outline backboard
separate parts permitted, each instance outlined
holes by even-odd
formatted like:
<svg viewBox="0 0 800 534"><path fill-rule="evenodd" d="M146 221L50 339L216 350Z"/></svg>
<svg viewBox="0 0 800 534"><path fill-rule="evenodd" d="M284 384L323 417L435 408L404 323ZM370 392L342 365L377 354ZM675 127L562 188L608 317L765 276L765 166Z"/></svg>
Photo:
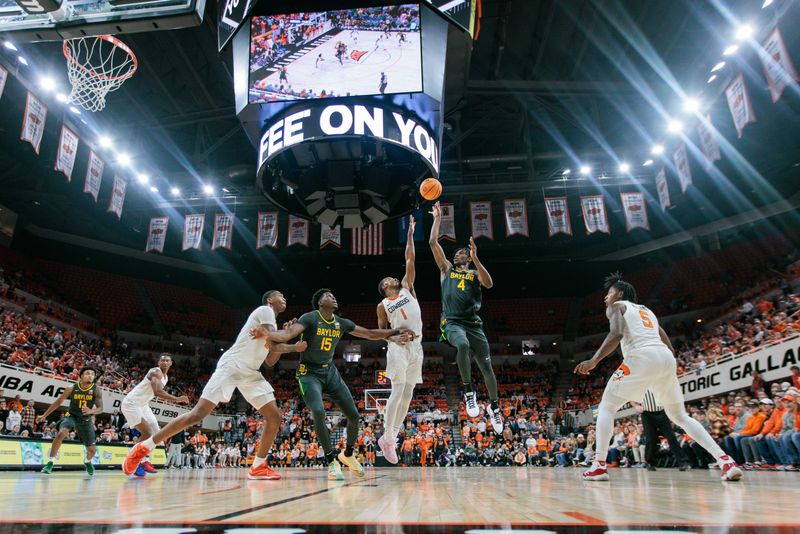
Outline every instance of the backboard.
<svg viewBox="0 0 800 534"><path fill-rule="evenodd" d="M206 0L0 0L0 37L9 37L19 42L52 41L106 34L114 35L126 33L174 29L199 25L202 21Z"/></svg>

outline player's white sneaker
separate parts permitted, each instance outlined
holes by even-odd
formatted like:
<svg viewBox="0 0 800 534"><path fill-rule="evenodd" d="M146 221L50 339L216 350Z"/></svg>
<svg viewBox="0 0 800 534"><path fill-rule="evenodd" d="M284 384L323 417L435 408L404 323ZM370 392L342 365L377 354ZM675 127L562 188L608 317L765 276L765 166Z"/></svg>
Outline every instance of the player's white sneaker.
<svg viewBox="0 0 800 534"><path fill-rule="evenodd" d="M609 479L606 462L600 462L598 461L593 463L589 470L585 471L582 475L583 480L592 481L608 481Z"/></svg>
<svg viewBox="0 0 800 534"><path fill-rule="evenodd" d="M503 422L500 408L498 407L497 411L495 411L491 408L491 404L487 404L485 408L490 420L495 433L499 435L503 433Z"/></svg>
<svg viewBox="0 0 800 534"><path fill-rule="evenodd" d="M721 479L724 481L737 481L741 479L743 475L743 473L734 460L725 455L719 458L718 464L722 472Z"/></svg>
<svg viewBox="0 0 800 534"><path fill-rule="evenodd" d="M475 418L479 416L480 412L479 407L477 401L477 395L475 391L464 392L464 400L466 407L467 415L471 418Z"/></svg>
<svg viewBox="0 0 800 534"><path fill-rule="evenodd" d="M393 464L397 464L399 460L396 449L396 444L392 443L387 434L383 434L378 440L378 444L380 448L383 453L384 457L389 463Z"/></svg>

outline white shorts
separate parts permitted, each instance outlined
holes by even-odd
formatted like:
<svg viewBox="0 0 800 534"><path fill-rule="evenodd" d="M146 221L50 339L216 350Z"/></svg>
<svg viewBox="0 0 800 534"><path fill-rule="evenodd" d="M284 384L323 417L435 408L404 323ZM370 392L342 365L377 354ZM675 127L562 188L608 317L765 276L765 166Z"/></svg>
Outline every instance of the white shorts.
<svg viewBox="0 0 800 534"><path fill-rule="evenodd" d="M226 365L217 368L211 376L200 397L216 404L230 401L234 390L238 389L248 403L258 410L270 402L275 401L274 390L259 371L238 368L234 365Z"/></svg>
<svg viewBox="0 0 800 534"><path fill-rule="evenodd" d="M603 395L609 394L624 400L641 403L647 390L652 391L657 404L661 406L685 402L677 376L676 361L671 351L665 347L645 347L625 356L624 361L611 377Z"/></svg>
<svg viewBox="0 0 800 534"><path fill-rule="evenodd" d="M158 422L149 405L142 406L127 402L124 398L121 404L121 412L124 416L130 427L133 428L143 421L145 421L150 427L158 429L159 425Z"/></svg>
<svg viewBox="0 0 800 534"><path fill-rule="evenodd" d="M415 341L405 345L401 345L394 343L388 343L386 375L392 382L415 384L422 383L423 349L420 341Z"/></svg>

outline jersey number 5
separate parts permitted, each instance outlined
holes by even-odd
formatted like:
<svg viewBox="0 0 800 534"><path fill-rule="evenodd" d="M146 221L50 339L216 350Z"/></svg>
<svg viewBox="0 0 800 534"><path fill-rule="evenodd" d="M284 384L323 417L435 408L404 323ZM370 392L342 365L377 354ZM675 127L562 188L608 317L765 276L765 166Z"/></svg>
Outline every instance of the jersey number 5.
<svg viewBox="0 0 800 534"><path fill-rule="evenodd" d="M332 338L327 337L323 337L325 338L322 338L320 350L327 351L331 350L332 346Z"/></svg>
<svg viewBox="0 0 800 534"><path fill-rule="evenodd" d="M461 279L457 286L457 287L463 291L465 291L465 280L463 279Z"/></svg>
<svg viewBox="0 0 800 534"><path fill-rule="evenodd" d="M643 323L644 328L653 328L653 324L647 312L642 310L639 313Z"/></svg>

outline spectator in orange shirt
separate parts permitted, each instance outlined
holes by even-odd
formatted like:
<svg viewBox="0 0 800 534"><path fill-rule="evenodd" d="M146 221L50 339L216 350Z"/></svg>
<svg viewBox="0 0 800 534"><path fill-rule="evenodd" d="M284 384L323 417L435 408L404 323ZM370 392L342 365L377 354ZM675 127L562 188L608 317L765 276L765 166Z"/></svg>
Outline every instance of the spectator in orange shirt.
<svg viewBox="0 0 800 534"><path fill-rule="evenodd" d="M414 443L413 438L408 437L403 441L404 464L405 466L409 466L412 464L413 456Z"/></svg>
<svg viewBox="0 0 800 534"><path fill-rule="evenodd" d="M765 421L771 416L774 410L774 403L770 398L765 398L760 400L760 412L751 415L742 433L741 439L736 438L741 447L746 466L750 467L755 463L761 464L757 441L757 437L760 441L762 433L766 427ZM744 436L745 432L753 431L757 427L754 435Z"/></svg>

